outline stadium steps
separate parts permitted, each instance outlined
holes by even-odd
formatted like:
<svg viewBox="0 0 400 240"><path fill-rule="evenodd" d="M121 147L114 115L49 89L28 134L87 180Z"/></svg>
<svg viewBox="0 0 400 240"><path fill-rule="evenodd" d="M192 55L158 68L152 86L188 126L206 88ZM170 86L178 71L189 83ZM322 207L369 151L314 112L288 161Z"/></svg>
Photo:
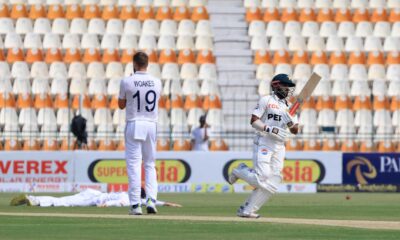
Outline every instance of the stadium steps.
<svg viewBox="0 0 400 240"><path fill-rule="evenodd" d="M255 78L255 73L256 69L253 63L253 54L250 48L250 39L247 33L248 25L245 21L245 15L246 11L241 0L214 0L208 2L208 9L210 16L211 24L214 36L215 55L218 72L218 82L222 95L223 111L226 124L224 126L227 136L227 141L231 150L251 150L253 132L249 123L249 117L251 112L258 100L257 88L259 83Z"/></svg>

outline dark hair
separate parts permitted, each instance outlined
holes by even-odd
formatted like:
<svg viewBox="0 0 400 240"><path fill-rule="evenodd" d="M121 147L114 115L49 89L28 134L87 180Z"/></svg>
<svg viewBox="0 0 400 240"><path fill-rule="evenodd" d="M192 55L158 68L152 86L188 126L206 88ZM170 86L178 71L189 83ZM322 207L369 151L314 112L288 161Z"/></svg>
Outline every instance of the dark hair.
<svg viewBox="0 0 400 240"><path fill-rule="evenodd" d="M142 52L137 52L133 57L133 62L136 63L139 68L147 67L148 63L148 57L146 53Z"/></svg>

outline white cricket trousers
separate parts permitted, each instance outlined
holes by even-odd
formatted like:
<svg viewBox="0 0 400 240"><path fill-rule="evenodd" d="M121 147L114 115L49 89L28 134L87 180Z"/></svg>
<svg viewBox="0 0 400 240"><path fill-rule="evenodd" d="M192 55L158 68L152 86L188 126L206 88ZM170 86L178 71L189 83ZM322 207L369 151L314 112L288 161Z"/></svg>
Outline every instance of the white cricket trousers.
<svg viewBox="0 0 400 240"><path fill-rule="evenodd" d="M128 191L130 203L132 205L140 204L141 202L140 194L141 190L141 184L142 162L143 159L145 178L145 189L147 198L157 199L157 178L155 164L156 138L156 129L157 125L156 122L144 121L135 120L127 122L125 133L125 155L127 172L129 184L129 188Z"/></svg>

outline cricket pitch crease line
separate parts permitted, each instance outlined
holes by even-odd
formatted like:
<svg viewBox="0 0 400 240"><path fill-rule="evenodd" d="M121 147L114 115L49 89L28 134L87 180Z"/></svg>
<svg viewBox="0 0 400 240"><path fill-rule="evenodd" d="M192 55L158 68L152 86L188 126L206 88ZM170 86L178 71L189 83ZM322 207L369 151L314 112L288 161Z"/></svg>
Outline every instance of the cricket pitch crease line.
<svg viewBox="0 0 400 240"><path fill-rule="evenodd" d="M269 223L301 224L328 226L342 227L389 230L400 230L400 222L396 221L380 221L358 220L339 220L317 219L282 218L270 218L248 219L236 217L201 216L185 216L163 215L151 215L133 216L127 215L105 214L88 214L66 213L27 213L5 212L0 212L0 216L18 216L41 217L56 217L79 218L95 218L118 219L141 219L164 220L187 221L199 221L222 222L246 222Z"/></svg>

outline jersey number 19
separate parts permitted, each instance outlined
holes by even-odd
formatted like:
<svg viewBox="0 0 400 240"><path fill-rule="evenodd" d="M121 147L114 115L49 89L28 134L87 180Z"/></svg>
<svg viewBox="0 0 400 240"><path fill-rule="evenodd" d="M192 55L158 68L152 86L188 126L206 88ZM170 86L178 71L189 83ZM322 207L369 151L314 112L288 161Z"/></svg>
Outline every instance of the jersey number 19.
<svg viewBox="0 0 400 240"><path fill-rule="evenodd" d="M156 103L156 95L155 91L151 90L150 90L145 93L145 98L146 104L145 108L147 112L151 112L155 109ZM140 100L141 100L140 95L140 90L138 90L133 96L134 99L137 98L137 111L139 112L141 111L141 107Z"/></svg>

